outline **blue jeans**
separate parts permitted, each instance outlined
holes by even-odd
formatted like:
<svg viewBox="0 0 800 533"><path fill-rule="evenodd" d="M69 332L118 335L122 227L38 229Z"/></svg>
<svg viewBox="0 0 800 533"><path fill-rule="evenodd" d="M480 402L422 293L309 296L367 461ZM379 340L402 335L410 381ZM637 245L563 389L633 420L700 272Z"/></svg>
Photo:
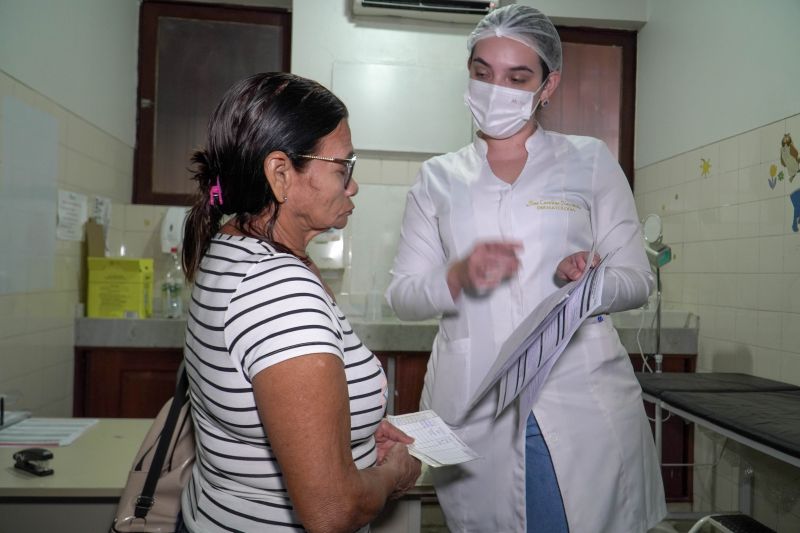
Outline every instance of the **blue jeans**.
<svg viewBox="0 0 800 533"><path fill-rule="evenodd" d="M532 412L527 420L526 431L525 456L526 466L526 501L527 533L568 533L568 527L562 499L549 451Z"/></svg>

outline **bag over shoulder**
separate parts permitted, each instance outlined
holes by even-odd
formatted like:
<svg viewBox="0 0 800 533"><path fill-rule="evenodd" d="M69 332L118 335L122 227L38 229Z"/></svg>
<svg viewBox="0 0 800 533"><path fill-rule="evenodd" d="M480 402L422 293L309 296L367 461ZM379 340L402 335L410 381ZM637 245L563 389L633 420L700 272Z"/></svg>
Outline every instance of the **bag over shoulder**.
<svg viewBox="0 0 800 533"><path fill-rule="evenodd" d="M189 479L195 459L195 446L188 391L188 380L185 369L182 364L179 370L175 396L166 402L156 417L136 455L118 506L110 532L117 533L139 532L146 533L173 533L177 531L182 491Z"/></svg>

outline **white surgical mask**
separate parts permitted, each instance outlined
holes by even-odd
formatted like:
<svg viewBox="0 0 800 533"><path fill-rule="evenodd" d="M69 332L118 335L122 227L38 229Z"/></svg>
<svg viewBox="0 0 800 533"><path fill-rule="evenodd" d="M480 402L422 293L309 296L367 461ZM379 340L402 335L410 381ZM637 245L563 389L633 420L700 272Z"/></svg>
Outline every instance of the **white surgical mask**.
<svg viewBox="0 0 800 533"><path fill-rule="evenodd" d="M471 111L476 127L485 134L492 138L503 139L510 137L520 131L533 114L539 104L540 100L534 105L534 97L545 84L546 80L533 92L505 87L470 78L467 92L464 96L465 102Z"/></svg>

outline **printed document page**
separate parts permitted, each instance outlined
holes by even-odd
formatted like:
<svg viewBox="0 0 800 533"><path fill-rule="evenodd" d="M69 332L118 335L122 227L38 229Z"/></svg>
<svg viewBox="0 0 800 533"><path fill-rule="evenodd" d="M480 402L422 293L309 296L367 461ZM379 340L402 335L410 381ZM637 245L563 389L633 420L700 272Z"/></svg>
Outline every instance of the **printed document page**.
<svg viewBox="0 0 800 533"><path fill-rule="evenodd" d="M0 416L0 430L4 429L24 420L31 416L31 411L4 411Z"/></svg>
<svg viewBox="0 0 800 533"><path fill-rule="evenodd" d="M566 285L541 302L521 323L502 346L494 364L473 396L471 406L476 405L486 393L499 383L499 399L496 412L497 416L520 395L524 404L519 407L525 411L530 409L551 369L577 329L600 306L605 265L605 259L595 267L585 270L581 278Z"/></svg>
<svg viewBox="0 0 800 533"><path fill-rule="evenodd" d="M99 419L65 418L28 418L0 431L0 446L66 446L72 443L89 428L97 423Z"/></svg>
<svg viewBox="0 0 800 533"><path fill-rule="evenodd" d="M410 454L431 467L437 467L462 463L480 457L458 437L434 411L430 410L418 412L394 416L387 416L388 421L416 440L408 448Z"/></svg>

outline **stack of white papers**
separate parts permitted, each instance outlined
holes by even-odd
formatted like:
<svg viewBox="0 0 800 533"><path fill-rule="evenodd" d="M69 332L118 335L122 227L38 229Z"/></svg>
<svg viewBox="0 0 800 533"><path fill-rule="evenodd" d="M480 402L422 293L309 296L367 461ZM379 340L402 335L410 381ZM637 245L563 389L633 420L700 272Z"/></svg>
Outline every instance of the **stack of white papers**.
<svg viewBox="0 0 800 533"><path fill-rule="evenodd" d="M569 283L541 302L521 323L502 346L494 364L473 396L470 406L475 406L487 392L499 383L499 399L496 410L496 417L519 396L521 413L529 412L552 368L580 325L600 307L605 266L608 255L596 267L585 270L580 279ZM527 415L520 419L525 423Z"/></svg>
<svg viewBox="0 0 800 533"><path fill-rule="evenodd" d="M431 467L437 467L462 463L475 459L480 456L466 445L445 423L433 410L428 410L396 416L387 416L388 421L416 440L407 448L410 454Z"/></svg>
<svg viewBox="0 0 800 533"><path fill-rule="evenodd" d="M69 445L91 426L97 423L97 419L38 418L37 418L29 418L0 431L0 446L64 446Z"/></svg>
<svg viewBox="0 0 800 533"><path fill-rule="evenodd" d="M1 430L19 422L31 416L31 413L28 411L4 411L2 418L2 424L0 424L0 430Z"/></svg>

